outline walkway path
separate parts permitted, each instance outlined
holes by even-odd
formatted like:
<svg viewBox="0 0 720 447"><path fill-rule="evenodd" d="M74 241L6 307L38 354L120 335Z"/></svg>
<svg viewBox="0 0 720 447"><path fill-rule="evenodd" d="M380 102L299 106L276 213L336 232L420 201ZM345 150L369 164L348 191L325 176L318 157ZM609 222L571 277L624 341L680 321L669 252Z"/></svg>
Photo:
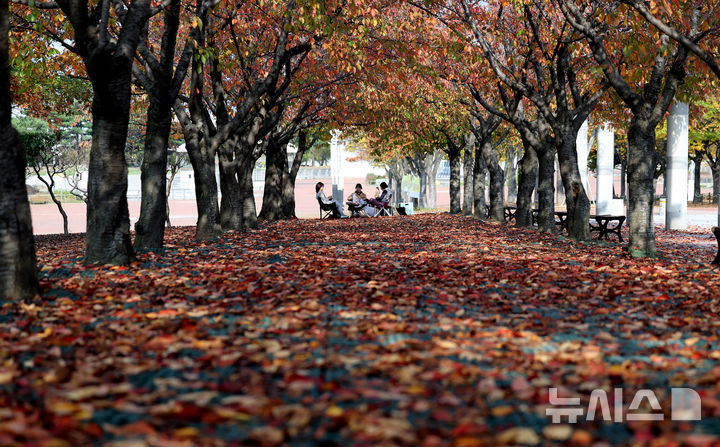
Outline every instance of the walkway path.
<svg viewBox="0 0 720 447"><path fill-rule="evenodd" d="M720 341L717 269L706 265L715 250L706 234L657 232L664 260L633 260L618 243L576 244L561 238L445 214L334 221L302 220L265 225L257 232L225 235L219 243L194 243L191 228L171 229L165 253L142 256L130 267L82 267L82 236L40 236L38 242L44 298L40 304L7 303L0 311L0 445L111 445L418 446L571 445L709 445L720 441ZM670 387L692 387L702 398L702 422L670 422ZM581 397L582 414L577 424L550 424L549 389L558 388L562 397ZM592 389L608 391L611 414L615 418L615 388L622 391L622 421L587 422L587 407ZM625 421L630 403L639 389L652 390L661 406L657 422Z"/></svg>

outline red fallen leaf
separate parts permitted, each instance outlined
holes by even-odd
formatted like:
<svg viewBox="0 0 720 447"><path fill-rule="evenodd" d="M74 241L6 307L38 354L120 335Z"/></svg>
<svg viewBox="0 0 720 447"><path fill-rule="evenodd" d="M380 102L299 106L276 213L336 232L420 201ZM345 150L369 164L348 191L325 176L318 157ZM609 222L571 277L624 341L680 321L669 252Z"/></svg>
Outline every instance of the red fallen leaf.
<svg viewBox="0 0 720 447"><path fill-rule="evenodd" d="M712 247L697 248L695 233L657 234L666 259L632 260L616 245L575 244L537 233L445 215L420 215L399 219L326 222L307 220L262 224L257 232L225 234L221 243L195 243L190 228L168 229L166 253L140 256L140 264L117 270L72 264L77 274L50 276L55 269L66 269L64 257L82 255L82 238L70 244L38 245L50 290L61 290L73 296L46 300L20 319L30 323L18 329L12 303L0 310L0 350L14 367L0 396L0 444L41 444L34 439L51 438L56 421L38 409L53 396L117 384L133 384L121 393L88 393L71 415L93 412L103 430L87 428L85 419L62 425L62 438L81 439L72 445L101 444L108 440L113 418L138 417L157 428L152 440L192 443L177 436L195 434L209 443L264 443L262 432L252 441L247 434L255 428L270 426L283 432L282 444L318 434L317 444L331 437L344 445L394 443L397 430L367 429L374 421L391 417L414 440L407 445L474 443L497 444L492 437L512 428L525 411L543 416L550 386L561 388L561 397L587 396L589 386L636 388L664 378L699 390L708 416L718 414L718 383L715 291L720 290L718 271L686 260L688 256L714 255ZM597 426L579 422L569 441L575 445L591 445ZM650 431L674 436L697 428L690 422L674 426L653 425ZM1 427L16 415L26 416L9 438ZM302 425L285 410L290 404L303 407ZM334 406L343 409L343 416L330 420L323 411ZM244 426L245 439L226 427L234 423ZM478 420L488 424L487 432L472 427Z"/></svg>
<svg viewBox="0 0 720 447"><path fill-rule="evenodd" d="M118 428L118 434L129 435L154 435L157 431L152 425L145 421L140 420L123 426Z"/></svg>

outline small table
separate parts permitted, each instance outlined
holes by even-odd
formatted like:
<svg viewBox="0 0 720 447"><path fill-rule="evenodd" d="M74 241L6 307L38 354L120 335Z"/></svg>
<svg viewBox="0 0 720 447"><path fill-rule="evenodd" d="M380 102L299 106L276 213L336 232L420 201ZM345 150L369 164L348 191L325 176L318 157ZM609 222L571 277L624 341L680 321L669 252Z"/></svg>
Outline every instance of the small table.
<svg viewBox="0 0 720 447"><path fill-rule="evenodd" d="M608 241L608 235L612 233L617 235L620 242L624 242L621 233L621 229L626 217L624 216L600 215L591 215L590 218L596 221L597 225L590 224L590 232L598 231L598 235L597 239L600 240L604 238ZM614 227L607 226L612 222L618 222Z"/></svg>

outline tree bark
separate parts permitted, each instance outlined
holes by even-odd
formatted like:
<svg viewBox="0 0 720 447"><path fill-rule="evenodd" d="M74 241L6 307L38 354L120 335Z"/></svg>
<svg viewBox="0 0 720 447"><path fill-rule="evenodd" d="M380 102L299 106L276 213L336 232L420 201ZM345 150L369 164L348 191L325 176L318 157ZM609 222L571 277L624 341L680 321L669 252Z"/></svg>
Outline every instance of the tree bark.
<svg viewBox="0 0 720 447"><path fill-rule="evenodd" d="M258 217L261 219L274 221L286 218L283 211L283 185L286 183L285 176L288 172L287 142L279 142L270 136L266 148L266 162L265 181L263 198L261 210Z"/></svg>
<svg viewBox="0 0 720 447"><path fill-rule="evenodd" d="M258 224L252 177L252 173L257 159L251 156L241 162L238 167L237 174L241 190L242 216L242 227L245 229L254 229L258 228Z"/></svg>
<svg viewBox="0 0 720 447"><path fill-rule="evenodd" d="M652 217L654 198L653 184L656 161L655 152L655 127L647 120L636 114L632 118L628 132L628 164L627 171L629 187L629 214L628 218L630 227L629 248L632 255L642 257L656 257L656 250Z"/></svg>
<svg viewBox="0 0 720 447"><path fill-rule="evenodd" d="M506 180L508 187L508 194L507 201L513 203L517 201L518 186L517 183L517 151L515 145L511 145L506 155Z"/></svg>
<svg viewBox="0 0 720 447"><path fill-rule="evenodd" d="M568 236L576 241L590 240L589 222L590 210L590 203L582 181L578 167L577 150L576 146L577 132L570 126L566 126L563 133L562 144L558 149L558 157L560 168L560 173L564 187L567 213Z"/></svg>
<svg viewBox="0 0 720 447"><path fill-rule="evenodd" d="M0 163L3 167L3 174L0 178L0 300L17 300L33 298L38 292L37 269L33 231L25 181L26 158L18 135L11 123L11 108L9 42L9 13L7 0L0 0Z"/></svg>
<svg viewBox="0 0 720 447"><path fill-rule="evenodd" d="M58 210L62 217L63 221L63 233L67 235L68 233L69 235L68 217L62 205L62 202L57 198L52 190L50 190L50 195L51 199L55 204Z"/></svg>
<svg viewBox="0 0 720 447"><path fill-rule="evenodd" d="M172 226L170 218L169 199L171 194L172 186L178 170L173 169L170 175L169 181L167 182L166 197L165 204L166 202L166 224L168 228L171 228Z"/></svg>
<svg viewBox="0 0 720 447"><path fill-rule="evenodd" d="M532 196L537 182L538 174L538 158L535 149L528 143L523 140L524 148L524 153L519 163L519 173L518 192L515 217L516 221L516 227L521 228L532 226L531 211L533 204Z"/></svg>
<svg viewBox="0 0 720 447"><path fill-rule="evenodd" d="M304 155L311 146L307 140L307 132L301 129L298 133L298 149L288 173L283 178L282 203L283 201L283 213L286 219L296 219L295 208L295 186L296 180Z"/></svg>
<svg viewBox="0 0 720 447"><path fill-rule="evenodd" d="M146 124L145 144L141 169L141 205L139 218L135 225L135 236L134 245L135 249L162 249L165 229L165 221L169 222L167 198L167 151L172 122L172 105L175 99L171 97L173 78L173 60L179 22L180 4L179 0L174 0L164 13L164 30L161 45L162 53L159 70L154 71L152 84L149 93L149 105Z"/></svg>
<svg viewBox="0 0 720 447"><path fill-rule="evenodd" d="M626 175L626 170L627 162L626 157L623 157L621 164L620 177L620 196L624 201L626 198L626 182L627 184Z"/></svg>
<svg viewBox="0 0 720 447"><path fill-rule="evenodd" d="M713 182L712 191L713 189L712 196L712 204L718 204L720 197L720 165L711 165L711 169Z"/></svg>
<svg viewBox="0 0 720 447"><path fill-rule="evenodd" d="M52 173L47 162L43 161L46 169L48 180L45 180L42 175L38 166L34 165L33 168L37 178L45 185L51 199L56 206L63 219L63 234L69 234L68 217L62 205L62 203L57 197L54 192L54 188L55 184L54 179L54 173Z"/></svg>
<svg viewBox="0 0 720 447"><path fill-rule="evenodd" d="M195 192L198 217L195 236L196 240L210 240L217 239L222 233L218 203L217 181L215 175L215 158L205 146L197 141L197 135L185 132L186 148L194 173Z"/></svg>
<svg viewBox="0 0 720 447"><path fill-rule="evenodd" d="M475 137L473 134L468 140L465 145L463 157L463 173L464 177L462 214L468 216L473 215L473 206L474 202L473 197L473 191L474 187L473 178L473 171L474 167L473 156L473 152L475 145Z"/></svg>
<svg viewBox="0 0 720 447"><path fill-rule="evenodd" d="M127 198L127 179L128 171L124 152L128 128L130 100L130 71L108 67L98 69L103 74L96 72L93 77L93 120L92 141L89 164L86 246L85 264L126 264L135 259L130 237L130 225Z"/></svg>
<svg viewBox="0 0 720 447"><path fill-rule="evenodd" d="M450 166L450 179L449 184L450 206L450 214L459 214L461 211L460 182L461 164L460 147L454 147L448 151Z"/></svg>
<svg viewBox="0 0 720 447"><path fill-rule="evenodd" d="M437 206L437 168L427 171L427 190L428 188L427 197L427 207L434 210Z"/></svg>
<svg viewBox="0 0 720 447"><path fill-rule="evenodd" d="M485 197L485 184L487 168L482 152L482 141L475 145L475 151L473 173L473 188L474 210L473 216L477 219L483 219L487 218L487 213Z"/></svg>
<svg viewBox="0 0 720 447"><path fill-rule="evenodd" d="M161 101L150 94L150 103L148 111L144 153L141 168L141 203L140 216L135 225L135 238L134 245L135 249L153 250L162 248L164 236L167 207L167 146L171 125L171 113L169 101Z"/></svg>
<svg viewBox="0 0 720 447"><path fill-rule="evenodd" d="M427 208L427 189L428 184L427 177L427 173L423 170L419 177L420 185L420 189L418 201L418 208Z"/></svg>
<svg viewBox="0 0 720 447"><path fill-rule="evenodd" d="M220 225L223 231L230 231L242 229L242 187L237 177L238 161L233 150L233 146L231 142L227 142L218 152L221 196L220 211Z"/></svg>
<svg viewBox="0 0 720 447"><path fill-rule="evenodd" d="M427 208L433 209L437 207L437 173L440 165L443 159L442 152L436 149L431 155L427 155L429 159L426 162L427 188Z"/></svg>
<svg viewBox="0 0 720 447"><path fill-rule="evenodd" d="M702 203L701 182L701 172L702 156L698 154L694 154L692 158L694 165L693 203L697 204Z"/></svg>
<svg viewBox="0 0 720 447"><path fill-rule="evenodd" d="M482 155L490 177L489 194L490 204L489 219L495 221L500 222L504 222L504 193L505 173L499 164L497 153L489 138L482 142Z"/></svg>
<svg viewBox="0 0 720 447"><path fill-rule="evenodd" d="M556 233L554 201L554 171L555 151L553 147L547 145L538 151L539 170L538 177L538 206L539 210L538 221L538 229L543 232Z"/></svg>

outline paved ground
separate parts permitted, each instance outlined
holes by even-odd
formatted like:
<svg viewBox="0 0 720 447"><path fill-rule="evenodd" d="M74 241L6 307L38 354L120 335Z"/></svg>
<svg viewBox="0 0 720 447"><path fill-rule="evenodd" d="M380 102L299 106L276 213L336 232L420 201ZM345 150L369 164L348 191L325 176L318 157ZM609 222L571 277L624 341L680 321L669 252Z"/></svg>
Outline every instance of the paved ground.
<svg viewBox="0 0 720 447"><path fill-rule="evenodd" d="M62 232L62 218L54 204L31 205L35 234L53 234ZM296 213L299 218L318 218L318 208L314 189L316 180L303 180L296 183ZM171 221L174 226L196 225L197 217L196 205L192 199L184 201L170 201L170 208ZM688 212L688 224L695 227L708 228L717 225L718 221L717 209L709 207L690 208ZM85 213L85 205L81 203L65 203L64 207L69 217L69 229L71 233L80 233L85 231L86 218ZM447 186L438 189L438 209L446 211L449 207L449 199ZM140 206L140 201L130 201L129 207L132 226L139 218ZM349 195L356 183L366 184L363 178L348 178L345 183L345 196ZM664 215L657 206L655 212L655 223L664 227L665 219ZM263 191L255 191L256 206L259 212L261 207ZM331 179L324 179L326 193L331 192ZM374 188L365 185L367 193L374 194Z"/></svg>
<svg viewBox="0 0 720 447"><path fill-rule="evenodd" d="M53 234L62 232L62 219L56 206L51 204L31 205L33 224L35 234ZM303 180L296 183L296 215L300 218L318 218L318 208L314 190L317 180ZM171 223L175 226L195 225L197 220L197 213L195 201L189 200L187 201L170 201L170 208ZM84 203L67 203L63 205L69 218L69 232L74 233L80 233L85 231L86 219L86 208ZM345 182L345 196L349 195L356 183L362 183L369 194L374 196L374 187L368 187L364 178L348 178ZM441 209L449 207L448 189L446 187L438 189L438 207ZM137 221L140 211L140 201L132 201L128 203L132 226ZM254 191L258 213L261 207L263 191ZM326 194L330 195L331 189L331 179L323 179Z"/></svg>

